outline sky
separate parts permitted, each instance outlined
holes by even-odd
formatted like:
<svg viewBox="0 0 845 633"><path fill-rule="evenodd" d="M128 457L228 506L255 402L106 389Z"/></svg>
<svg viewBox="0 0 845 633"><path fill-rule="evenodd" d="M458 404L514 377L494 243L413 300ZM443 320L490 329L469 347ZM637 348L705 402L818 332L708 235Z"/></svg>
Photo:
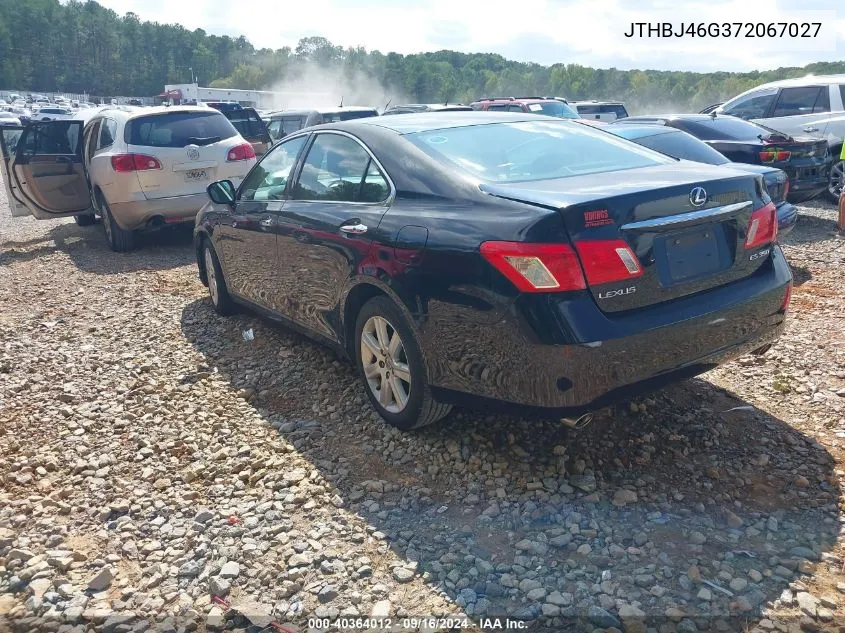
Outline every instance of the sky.
<svg viewBox="0 0 845 633"><path fill-rule="evenodd" d="M405 54L446 49L462 51L499 53L509 59L543 64L574 63L599 68L717 71L767 70L785 66L802 66L814 61L845 61L845 3L840 0L397 0L320 0L316 4L294 0L209 0L182 2L175 0L97 0L120 14L133 11L143 20L182 24L189 29L201 28L213 34L244 35L256 48L294 47L301 37L322 36L337 45ZM740 37L625 37L635 23L672 23L677 31L691 23L821 23L816 38L758 37Z"/></svg>

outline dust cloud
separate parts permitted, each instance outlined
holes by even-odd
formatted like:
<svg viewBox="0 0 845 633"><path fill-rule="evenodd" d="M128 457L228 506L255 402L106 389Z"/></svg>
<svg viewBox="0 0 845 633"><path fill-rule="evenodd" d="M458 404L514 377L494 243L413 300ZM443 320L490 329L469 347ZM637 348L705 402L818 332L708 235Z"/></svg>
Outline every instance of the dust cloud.
<svg viewBox="0 0 845 633"><path fill-rule="evenodd" d="M384 85L373 73L363 69L328 69L315 64L306 64L287 76L262 89L277 93L273 103L274 109L307 109L332 108L341 105L374 107L381 112L389 100L392 105L410 102L403 90L393 86Z"/></svg>

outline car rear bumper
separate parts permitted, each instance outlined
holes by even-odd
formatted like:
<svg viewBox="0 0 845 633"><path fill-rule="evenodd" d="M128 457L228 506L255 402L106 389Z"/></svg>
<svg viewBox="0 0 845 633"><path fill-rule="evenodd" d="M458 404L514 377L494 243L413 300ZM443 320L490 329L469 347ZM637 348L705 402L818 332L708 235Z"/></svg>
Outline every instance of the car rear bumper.
<svg viewBox="0 0 845 633"><path fill-rule="evenodd" d="M204 192L196 194L117 203L109 203L109 207L118 225L127 230L133 230L170 222L192 221L200 209L208 200L208 195Z"/></svg>
<svg viewBox="0 0 845 633"><path fill-rule="evenodd" d="M774 253L765 271L738 282L677 300L657 308L638 310L626 315L600 313L591 298L565 301L546 297L544 302L551 313L557 312L561 336L589 341L570 344L544 344L536 339L549 335L530 323L543 308L539 302L532 306L533 315L516 309L499 322L485 327L476 323L456 326L459 333L450 334L438 327L435 335L429 327L422 338L433 394L442 401L477 406L487 401L504 401L518 406L527 413L534 409L570 414L596 409L620 399L651 390L669 382L687 378L775 342L784 329L785 316L781 309L792 273L779 248L773 246ZM554 301L570 304L555 306Z"/></svg>
<svg viewBox="0 0 845 633"><path fill-rule="evenodd" d="M778 164L778 168L782 169L787 173L789 180L789 193L787 198L790 202L797 203L803 202L814 198L826 190L828 182L831 163L829 161L815 165L785 167Z"/></svg>
<svg viewBox="0 0 845 633"><path fill-rule="evenodd" d="M795 206L788 202L784 201L777 205L778 229L778 235L782 237L790 233L795 226L798 220L798 212Z"/></svg>

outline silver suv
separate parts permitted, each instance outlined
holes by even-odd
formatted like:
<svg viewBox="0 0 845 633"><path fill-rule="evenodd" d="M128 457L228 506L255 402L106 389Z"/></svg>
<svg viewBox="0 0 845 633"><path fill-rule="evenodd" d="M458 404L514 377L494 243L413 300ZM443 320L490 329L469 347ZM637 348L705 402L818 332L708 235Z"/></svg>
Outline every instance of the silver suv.
<svg viewBox="0 0 845 633"><path fill-rule="evenodd" d="M133 248L135 231L194 219L201 206L207 201L206 186L215 180L228 179L238 184L256 162L254 149L219 111L203 107L171 107L139 108L124 106L79 111L76 119L33 123L24 127L2 127L2 169L13 216L31 215L39 219L74 216L79 225L94 224L97 215L102 217L109 246L117 252Z"/></svg>

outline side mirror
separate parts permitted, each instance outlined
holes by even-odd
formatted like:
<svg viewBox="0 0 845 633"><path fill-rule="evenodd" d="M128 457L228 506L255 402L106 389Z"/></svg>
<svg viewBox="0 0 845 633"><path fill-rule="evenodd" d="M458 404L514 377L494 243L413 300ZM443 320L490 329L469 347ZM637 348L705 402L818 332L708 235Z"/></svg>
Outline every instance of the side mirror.
<svg viewBox="0 0 845 633"><path fill-rule="evenodd" d="M228 205L234 205L236 193L233 183L229 180L222 180L211 183L207 188L207 192L210 198L215 204Z"/></svg>

